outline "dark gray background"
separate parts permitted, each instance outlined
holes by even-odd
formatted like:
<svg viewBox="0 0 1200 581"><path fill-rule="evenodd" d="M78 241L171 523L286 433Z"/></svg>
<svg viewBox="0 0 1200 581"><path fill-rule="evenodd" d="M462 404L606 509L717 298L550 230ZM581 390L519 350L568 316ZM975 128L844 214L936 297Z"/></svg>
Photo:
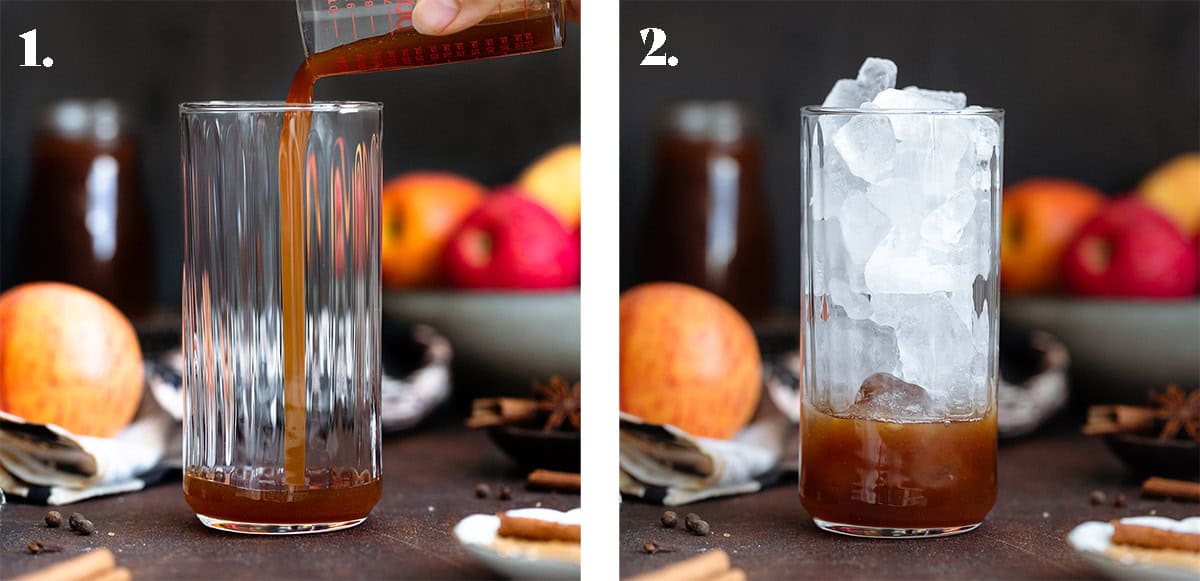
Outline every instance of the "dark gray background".
<svg viewBox="0 0 1200 581"><path fill-rule="evenodd" d="M303 55L294 2L269 0L215 1L90 1L80 2L0 0L0 290L19 282L17 241L27 192L33 127L42 105L66 97L113 97L140 120L143 186L152 218L156 242L159 302L178 307L181 255L181 208L177 104L183 101L218 99L282 100ZM565 50L425 69L325 79L317 83L317 99L375 100L384 102L385 175L413 169L444 169L462 173L493 186L512 180L533 157L561 142L579 139L579 27L570 23ZM24 55L21 33L38 28L38 59L51 55L55 62L51 69L18 67Z"/></svg>
<svg viewBox="0 0 1200 581"><path fill-rule="evenodd" d="M772 214L778 269L778 304L798 308L801 210L799 152L801 106L820 103L836 79L853 77L865 56L886 56L899 63L899 84L965 91L971 103L1006 108L1005 182L1036 175L1057 175L1083 180L1113 195L1130 190L1147 171L1178 152L1200 149L1200 2L750 2L690 1L624 1L621 14L621 288L635 284L644 209L647 201L657 114L665 104L682 99L737 99L757 109L762 122L765 182ZM637 66L648 48L642 45L638 30L653 26L667 31L666 53L680 58L675 68Z"/></svg>

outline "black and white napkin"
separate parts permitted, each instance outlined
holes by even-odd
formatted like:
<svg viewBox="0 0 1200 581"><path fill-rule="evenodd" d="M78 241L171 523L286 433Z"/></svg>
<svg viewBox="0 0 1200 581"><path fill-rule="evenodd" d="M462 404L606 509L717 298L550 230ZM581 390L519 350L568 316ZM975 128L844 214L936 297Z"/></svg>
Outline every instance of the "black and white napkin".
<svg viewBox="0 0 1200 581"><path fill-rule="evenodd" d="M669 506L682 505L709 498L756 492L778 480L786 471L785 454L794 444L796 429L787 419L776 413L768 413L761 416L730 441L693 436L674 426L647 423L632 415L622 413L620 424L620 487L622 493L648 501Z"/></svg>
<svg viewBox="0 0 1200 581"><path fill-rule="evenodd" d="M55 425L32 423L12 414L0 412L0 488L5 494L41 504L63 505L94 497L141 490L182 467L182 358L176 349L145 362L146 389L137 415L131 424L111 439L77 435ZM449 398L450 390L450 365L452 354L449 342L429 327L417 325L404 331L410 333L414 354L410 365L401 370L403 377L394 377L384 373L381 385L381 421L384 432L412 428Z"/></svg>
<svg viewBox="0 0 1200 581"><path fill-rule="evenodd" d="M63 505L94 497L139 490L162 479L165 474L181 466L182 438L179 420L159 403L160 396L170 389L159 384L179 378L178 372L159 362L147 362L145 372L148 387L135 420L115 437L110 438L76 435L56 425L32 423L12 414L0 412L0 487L8 494L38 504ZM167 407L182 408L182 401L176 396L177 402L167 401Z"/></svg>

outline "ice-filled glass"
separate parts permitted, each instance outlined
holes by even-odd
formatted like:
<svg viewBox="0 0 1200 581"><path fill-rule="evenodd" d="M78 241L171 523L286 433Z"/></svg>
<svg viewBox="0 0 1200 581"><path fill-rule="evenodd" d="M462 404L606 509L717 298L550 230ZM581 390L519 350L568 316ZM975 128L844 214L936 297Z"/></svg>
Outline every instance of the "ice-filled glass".
<svg viewBox="0 0 1200 581"><path fill-rule="evenodd" d="M356 102L297 104L212 102L181 105L184 210L183 318L182 341L184 397L184 496L204 525L239 532L287 534L339 529L362 523L381 495L380 416L380 272L381 104Z"/></svg>
<svg viewBox="0 0 1200 581"><path fill-rule="evenodd" d="M802 321L802 394L800 498L818 526L825 530L866 537L938 536L976 529L992 507L996 493L996 420L999 221L1004 111L984 108L888 109L867 105L861 108L808 107L803 110L803 194L805 202Z"/></svg>

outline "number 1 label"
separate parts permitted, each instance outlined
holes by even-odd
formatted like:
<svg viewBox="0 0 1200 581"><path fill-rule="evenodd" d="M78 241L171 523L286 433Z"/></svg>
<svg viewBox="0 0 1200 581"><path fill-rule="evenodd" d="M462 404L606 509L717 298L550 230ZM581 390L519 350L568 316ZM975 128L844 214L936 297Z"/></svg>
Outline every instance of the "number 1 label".
<svg viewBox="0 0 1200 581"><path fill-rule="evenodd" d="M37 32L36 28L18 36L24 40L24 62L19 66L24 67L44 67L48 68L53 66L53 59L49 57L44 58L40 64L37 61L36 55L37 51Z"/></svg>

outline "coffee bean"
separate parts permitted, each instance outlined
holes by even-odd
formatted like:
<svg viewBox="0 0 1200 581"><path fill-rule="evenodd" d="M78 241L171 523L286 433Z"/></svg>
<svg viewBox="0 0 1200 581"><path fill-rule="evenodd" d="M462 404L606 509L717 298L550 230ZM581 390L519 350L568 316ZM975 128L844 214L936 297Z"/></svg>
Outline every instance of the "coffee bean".
<svg viewBox="0 0 1200 581"><path fill-rule="evenodd" d="M480 483L475 486L474 493L476 497L481 499L486 498L491 495L491 491L490 486L484 483Z"/></svg>

